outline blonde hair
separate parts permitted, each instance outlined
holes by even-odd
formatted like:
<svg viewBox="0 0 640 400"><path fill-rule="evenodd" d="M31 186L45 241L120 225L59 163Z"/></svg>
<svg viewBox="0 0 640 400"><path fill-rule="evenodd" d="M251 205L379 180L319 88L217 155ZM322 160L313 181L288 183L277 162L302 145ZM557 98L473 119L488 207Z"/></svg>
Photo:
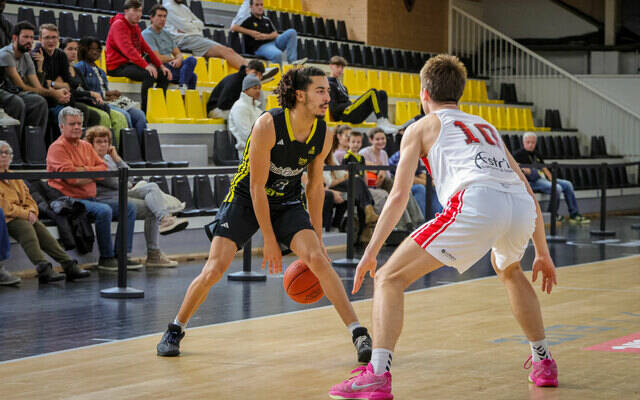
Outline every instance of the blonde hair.
<svg viewBox="0 0 640 400"><path fill-rule="evenodd" d="M467 72L465 67L456 56L445 54L440 54L429 59L420 71L420 75L422 88L426 89L430 97L434 102L439 103L458 102L463 93L467 77Z"/></svg>

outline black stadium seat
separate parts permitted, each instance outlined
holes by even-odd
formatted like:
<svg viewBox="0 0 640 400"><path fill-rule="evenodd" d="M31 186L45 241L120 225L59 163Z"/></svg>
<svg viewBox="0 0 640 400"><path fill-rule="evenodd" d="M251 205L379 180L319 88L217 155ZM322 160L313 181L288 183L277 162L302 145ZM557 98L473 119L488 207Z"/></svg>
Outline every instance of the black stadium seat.
<svg viewBox="0 0 640 400"><path fill-rule="evenodd" d="M217 207L221 206L229 190L230 186L230 180L228 175L216 175L214 178L214 194L215 204Z"/></svg>
<svg viewBox="0 0 640 400"><path fill-rule="evenodd" d="M363 62L364 66L369 67L374 67L375 63L374 62L373 49L369 46L363 46Z"/></svg>
<svg viewBox="0 0 640 400"><path fill-rule="evenodd" d="M239 54L243 54L245 53L244 48L244 42L241 38L240 33L231 31L228 34L228 46L232 48L235 52Z"/></svg>
<svg viewBox="0 0 640 400"><path fill-rule="evenodd" d="M39 13L38 21L38 25L49 24L56 24L55 16L53 11L51 10L45 9L41 9Z"/></svg>
<svg viewBox="0 0 640 400"><path fill-rule="evenodd" d="M203 36L208 39L213 40L212 34L210 29L208 28L204 28L203 31Z"/></svg>
<svg viewBox="0 0 640 400"><path fill-rule="evenodd" d="M173 176L171 180L171 187L172 195L180 200L180 201L185 203L185 209L180 212L176 213L177 216L182 217L190 217L197 216L201 215L201 211L195 208L193 200L193 196L190 188L188 180L186 176L181 175L179 176Z"/></svg>
<svg viewBox="0 0 640 400"><path fill-rule="evenodd" d="M106 16L98 16L97 27L97 34L96 38L103 42L105 42L107 38L110 25L110 17Z"/></svg>
<svg viewBox="0 0 640 400"><path fill-rule="evenodd" d="M83 13L79 15L78 20L78 37L80 38L93 37L97 37L97 33L93 19L91 15Z"/></svg>
<svg viewBox="0 0 640 400"><path fill-rule="evenodd" d="M227 36L226 32L224 30L220 29L215 29L213 32L213 40L221 44L222 45L226 46L228 45Z"/></svg>
<svg viewBox="0 0 640 400"><path fill-rule="evenodd" d="M101 11L102 12L109 11L113 11L112 6L112 1L110 0L95 0L95 7L96 9Z"/></svg>
<svg viewBox="0 0 640 400"><path fill-rule="evenodd" d="M144 20L140 20L138 24L139 27L141 31L144 31L146 28L146 22Z"/></svg>
<svg viewBox="0 0 640 400"><path fill-rule="evenodd" d="M194 187L193 193L194 207L200 210L202 215L213 215L217 214L218 208L217 208L210 181L209 176L205 175L198 175L194 177L193 185Z"/></svg>
<svg viewBox="0 0 640 400"><path fill-rule="evenodd" d="M41 169L46 167L46 163L47 147L45 141L45 132L41 129L39 127L27 126L24 133L23 144L25 150L28 149L28 151L23 152L24 156L24 162L33 168Z"/></svg>
<svg viewBox="0 0 640 400"><path fill-rule="evenodd" d="M513 152L510 141L509 135L505 134L501 134L502 140L506 147L509 152L513 153Z"/></svg>
<svg viewBox="0 0 640 400"><path fill-rule="evenodd" d="M339 46L338 48L338 43L334 41L330 41L329 44L329 55L331 56L340 55Z"/></svg>
<svg viewBox="0 0 640 400"><path fill-rule="evenodd" d="M181 168L188 167L189 163L188 161L164 161L162 151L158 134L156 129L144 129L142 148L144 156L144 160L152 167L162 167Z"/></svg>
<svg viewBox="0 0 640 400"><path fill-rule="evenodd" d="M358 66L362 66L366 65L364 63L362 51L362 46L360 45L355 45L355 44L351 46L352 61L353 65Z"/></svg>
<svg viewBox="0 0 640 400"><path fill-rule="evenodd" d="M303 17L299 14L291 14L292 21L292 27L299 33L303 33L304 31L304 26L302 18Z"/></svg>
<svg viewBox="0 0 640 400"><path fill-rule="evenodd" d="M543 137L539 136L537 139L536 149L542 158L548 158L548 153L545 141Z"/></svg>
<svg viewBox="0 0 640 400"><path fill-rule="evenodd" d="M291 18L289 13L285 12L280 12L278 20L279 20L279 25L282 30L283 31L284 31L293 27L292 23Z"/></svg>
<svg viewBox="0 0 640 400"><path fill-rule="evenodd" d="M123 160L133 168L145 168L148 164L143 160L142 156L140 144L138 140L137 134L133 128L125 128L120 130L120 142L119 151L122 156Z"/></svg>
<svg viewBox="0 0 640 400"><path fill-rule="evenodd" d="M152 7L157 4L157 1L155 0L143 0L143 4L142 11L143 15L149 15Z"/></svg>
<svg viewBox="0 0 640 400"><path fill-rule="evenodd" d="M171 194L167 181L166 176L153 176L149 177L149 182L151 182L156 183L161 190L165 193L167 194Z"/></svg>
<svg viewBox="0 0 640 400"><path fill-rule="evenodd" d="M393 69L395 68L393 60L393 54L391 49L384 49L383 52L383 64L385 68L389 69Z"/></svg>
<svg viewBox="0 0 640 400"><path fill-rule="evenodd" d="M349 48L349 45L346 43L342 43L339 48L339 55L346 59L346 60L348 64L352 64L353 62Z"/></svg>
<svg viewBox="0 0 640 400"><path fill-rule="evenodd" d="M394 50L393 53L393 60L394 68L398 70L405 70L406 68L406 64L403 56L403 52L399 50Z"/></svg>
<svg viewBox="0 0 640 400"><path fill-rule="evenodd" d="M326 43L326 41L320 40L316 43L318 61L321 62L328 62L329 58L330 58L328 50ZM298 58L303 58L299 56L298 56Z"/></svg>
<svg viewBox="0 0 640 400"><path fill-rule="evenodd" d="M239 163L238 153L235 147L235 139L229 131L217 130L219 131L214 132L213 157L214 165L221 166L238 165Z"/></svg>
<svg viewBox="0 0 640 400"><path fill-rule="evenodd" d="M378 47L374 47L376 48L373 48L373 53L374 65L378 68L384 68L384 58L382 49Z"/></svg>
<svg viewBox="0 0 640 400"><path fill-rule="evenodd" d="M314 40L310 39L305 39L304 44L305 52L305 56L312 62L316 62L320 61L318 51L315 44ZM302 56L298 55L299 59Z"/></svg>
<svg viewBox="0 0 640 400"><path fill-rule="evenodd" d="M337 38L338 40L347 41L348 37L346 28L346 24L344 20L338 20L337 23Z"/></svg>
<svg viewBox="0 0 640 400"><path fill-rule="evenodd" d="M569 137L570 141L571 153L576 158L581 158L581 155L577 136L571 136Z"/></svg>
<svg viewBox="0 0 640 400"><path fill-rule="evenodd" d="M12 147L13 155L11 165L12 168L19 168L23 167L23 162L21 148L15 126L2 126L0 129L0 139L5 141Z"/></svg>
<svg viewBox="0 0 640 400"><path fill-rule="evenodd" d="M326 38L328 36L326 30L326 25L324 19L320 17L316 17L314 20L315 35L318 37L322 38Z"/></svg>
<svg viewBox="0 0 640 400"><path fill-rule="evenodd" d="M304 39L303 39L300 37L298 37L297 40L297 55L299 59L307 57L307 54L306 49L304 43Z"/></svg>
<svg viewBox="0 0 640 400"><path fill-rule="evenodd" d="M26 21L30 23L34 26L37 26L34 13L33 8L25 7L19 7L18 12L17 21Z"/></svg>
<svg viewBox="0 0 640 400"><path fill-rule="evenodd" d="M569 136L562 136L561 140L562 140L563 151L565 155L565 158L577 158L577 156L573 154L570 140Z"/></svg>
<svg viewBox="0 0 640 400"><path fill-rule="evenodd" d="M272 10L265 10L265 17L269 19L273 24L278 32L282 32L282 30L280 26L280 22L276 11Z"/></svg>
<svg viewBox="0 0 640 400"><path fill-rule="evenodd" d="M84 11L94 11L96 7L95 2L95 0L78 0L77 4L78 8Z"/></svg>
<svg viewBox="0 0 640 400"><path fill-rule="evenodd" d="M309 16L303 16L303 31L302 33L309 36L316 36L314 21L313 22L313 17Z"/></svg>
<svg viewBox="0 0 640 400"><path fill-rule="evenodd" d="M331 19L326 19L325 22L326 27L325 31L328 38L333 40L337 39L337 29L335 20Z"/></svg>
<svg viewBox="0 0 640 400"><path fill-rule="evenodd" d="M59 4L66 6L66 8L75 8L77 5L77 0L59 0Z"/></svg>
<svg viewBox="0 0 640 400"><path fill-rule="evenodd" d="M562 159L567 158L565 150L563 145L562 138L561 136L553 136L553 140L554 148L556 154L556 158L558 158Z"/></svg>
<svg viewBox="0 0 640 400"><path fill-rule="evenodd" d="M204 13L201 1L199 0L191 0L190 4L190 8L194 15L200 19L204 24L205 20Z"/></svg>
<svg viewBox="0 0 640 400"><path fill-rule="evenodd" d="M124 0L112 0L112 10L116 12L117 13L123 12Z"/></svg>
<svg viewBox="0 0 640 400"><path fill-rule="evenodd" d="M555 147L551 136L544 136L541 138L545 141L545 145L547 152L547 157L550 158L556 158L557 156L555 151Z"/></svg>

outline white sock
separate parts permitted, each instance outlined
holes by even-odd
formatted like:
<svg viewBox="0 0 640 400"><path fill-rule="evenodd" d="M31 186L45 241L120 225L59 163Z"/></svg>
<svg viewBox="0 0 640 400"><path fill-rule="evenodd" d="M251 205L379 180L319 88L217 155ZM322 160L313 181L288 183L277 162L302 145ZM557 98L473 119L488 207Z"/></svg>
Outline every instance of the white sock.
<svg viewBox="0 0 640 400"><path fill-rule="evenodd" d="M532 357L534 362L538 362L547 359L552 359L551 355L549 351L549 347L546 339L534 342L530 342L532 353Z"/></svg>
<svg viewBox="0 0 640 400"><path fill-rule="evenodd" d="M173 324L180 326L182 331L184 332L186 328L187 324L188 323L183 323L178 320L177 317L176 317L173 322Z"/></svg>
<svg viewBox="0 0 640 400"><path fill-rule="evenodd" d="M361 327L360 323L357 321L352 323L348 326L348 328L353 336L354 329Z"/></svg>
<svg viewBox="0 0 640 400"><path fill-rule="evenodd" d="M382 374L387 371L390 371L391 364L392 360L392 356L393 352L389 350L385 349L378 348L374 348L372 352L371 361L375 374L378 375Z"/></svg>

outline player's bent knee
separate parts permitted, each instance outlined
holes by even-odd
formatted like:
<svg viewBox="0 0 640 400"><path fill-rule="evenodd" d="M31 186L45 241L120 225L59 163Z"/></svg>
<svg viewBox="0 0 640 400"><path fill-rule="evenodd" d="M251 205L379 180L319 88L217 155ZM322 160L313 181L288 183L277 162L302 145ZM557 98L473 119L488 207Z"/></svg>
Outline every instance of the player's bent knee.
<svg viewBox="0 0 640 400"><path fill-rule="evenodd" d="M220 262L211 259L207 261L201 273L202 280L205 285L211 287L220 280L223 276L226 269L222 267Z"/></svg>
<svg viewBox="0 0 640 400"><path fill-rule="evenodd" d="M400 288L403 290L409 286L410 282L406 279L398 272L389 272L389 269L382 268L376 273L374 281L376 288L381 288L390 286Z"/></svg>
<svg viewBox="0 0 640 400"><path fill-rule="evenodd" d="M307 257L301 257L313 272L317 275L322 273L326 271L330 266L324 254L320 251L314 250L305 255Z"/></svg>

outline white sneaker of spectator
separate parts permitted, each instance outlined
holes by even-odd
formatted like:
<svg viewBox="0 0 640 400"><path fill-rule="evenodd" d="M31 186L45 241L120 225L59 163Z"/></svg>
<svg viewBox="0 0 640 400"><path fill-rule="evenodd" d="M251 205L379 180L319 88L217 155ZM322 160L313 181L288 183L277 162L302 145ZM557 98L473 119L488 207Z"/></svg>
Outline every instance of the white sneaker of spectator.
<svg viewBox="0 0 640 400"><path fill-rule="evenodd" d="M0 126L7 126L20 125L20 121L8 115L4 110L4 109L0 108Z"/></svg>
<svg viewBox="0 0 640 400"><path fill-rule="evenodd" d="M379 118L376 122L377 127L378 127L384 130L384 132L388 134L392 134L397 132L399 128L395 125L391 124L389 120L386 118Z"/></svg>

